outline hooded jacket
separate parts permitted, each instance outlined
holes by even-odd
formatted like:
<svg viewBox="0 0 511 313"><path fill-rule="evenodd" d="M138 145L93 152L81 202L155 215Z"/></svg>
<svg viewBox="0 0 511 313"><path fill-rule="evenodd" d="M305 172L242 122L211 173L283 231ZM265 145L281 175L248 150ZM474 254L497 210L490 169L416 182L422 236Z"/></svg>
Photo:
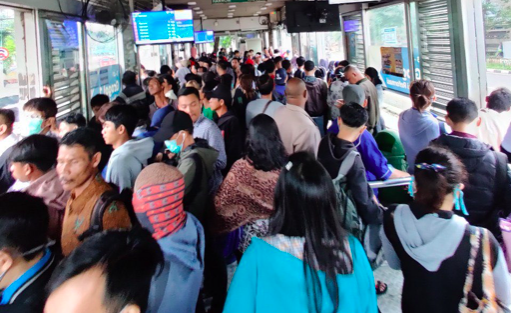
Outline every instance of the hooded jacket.
<svg viewBox="0 0 511 313"><path fill-rule="evenodd" d="M205 241L203 228L199 221L191 214L187 214L187 220L185 226L176 232L159 240L158 243L164 254L165 263L161 274L154 276L151 285L148 308L147 313L166 313L171 312L194 313L196 307L200 288L202 283L204 267L204 257Z"/></svg>
<svg viewBox="0 0 511 313"><path fill-rule="evenodd" d="M436 213L428 213L422 205L415 202L410 205L400 205L390 210L385 213L384 230L381 235L385 257L393 269L402 269L404 277L402 300L403 313L411 312L416 313L426 312L445 313L458 311L458 305L463 295L463 287L465 283L471 245L470 240L470 227L464 219L456 215L451 211L440 211ZM494 237L490 234L491 258L496 297L508 308L511 303L511 283L503 253ZM474 286L472 290L478 297L482 297L481 280L477 276L481 274L480 263L476 261L474 273Z"/></svg>
<svg viewBox="0 0 511 313"><path fill-rule="evenodd" d="M318 117L326 115L328 110L327 100L328 94L328 87L324 81L315 77L309 76L305 76L304 80L307 88L308 97L305 108L306 112L312 117Z"/></svg>
<svg viewBox="0 0 511 313"><path fill-rule="evenodd" d="M177 168L184 175L185 183L185 210L191 213L199 219L203 223L205 219L206 209L209 197L210 191L213 187L213 174L215 170L215 163L218 157L219 152L209 146L206 140L202 139L196 138L194 144L186 148L179 156ZM193 154L196 154L199 158L194 157ZM203 164L197 164L199 160Z"/></svg>
<svg viewBox="0 0 511 313"><path fill-rule="evenodd" d="M509 170L505 164L501 165L502 170L507 169L506 181L499 182L497 170L497 152L492 151L490 146L477 139L468 138L451 135L443 135L431 143L449 148L458 156L464 164L469 175L468 181L465 185L464 194L464 199L469 215L464 217L471 225L478 226L489 229L500 242L502 239L501 231L499 225L499 210L510 213L511 201L511 179ZM503 154L500 158L504 158Z"/></svg>
<svg viewBox="0 0 511 313"><path fill-rule="evenodd" d="M152 138L145 138L140 140L130 140L125 143L113 151L107 166L105 177L106 182L115 184L121 190L128 188L132 189L137 177L141 171L148 163L148 159L151 158L153 152L154 142Z"/></svg>

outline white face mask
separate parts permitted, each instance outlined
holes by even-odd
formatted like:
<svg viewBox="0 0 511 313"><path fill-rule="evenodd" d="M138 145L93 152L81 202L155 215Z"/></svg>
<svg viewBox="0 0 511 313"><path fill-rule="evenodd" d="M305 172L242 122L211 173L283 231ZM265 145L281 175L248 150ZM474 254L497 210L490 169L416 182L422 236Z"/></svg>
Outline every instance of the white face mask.
<svg viewBox="0 0 511 313"><path fill-rule="evenodd" d="M174 91L172 89L166 93L165 96L166 97L172 100L176 100L178 99Z"/></svg>

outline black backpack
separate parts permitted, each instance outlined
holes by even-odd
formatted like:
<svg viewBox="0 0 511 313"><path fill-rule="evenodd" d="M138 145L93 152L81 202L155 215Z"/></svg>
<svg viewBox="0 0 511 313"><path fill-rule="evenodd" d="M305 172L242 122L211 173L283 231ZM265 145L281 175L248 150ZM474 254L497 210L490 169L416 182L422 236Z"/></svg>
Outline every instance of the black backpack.
<svg viewBox="0 0 511 313"><path fill-rule="evenodd" d="M112 190L105 191L100 197L94 207L91 216L90 225L88 229L80 235L78 239L82 241L93 235L103 231L103 219L105 211L115 202L119 202L124 205L128 213L132 227L133 228L139 227L140 223L134 211L132 201L133 193L131 189L124 189L119 194L117 186L113 186Z"/></svg>

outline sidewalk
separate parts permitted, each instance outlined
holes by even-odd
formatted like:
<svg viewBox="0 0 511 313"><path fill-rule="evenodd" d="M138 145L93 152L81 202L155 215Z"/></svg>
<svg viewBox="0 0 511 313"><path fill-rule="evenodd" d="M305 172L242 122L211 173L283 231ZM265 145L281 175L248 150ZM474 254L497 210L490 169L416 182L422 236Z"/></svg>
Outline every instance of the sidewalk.
<svg viewBox="0 0 511 313"><path fill-rule="evenodd" d="M374 276L376 280L380 280L388 285L387 293L383 295L378 297L378 306L381 312L382 313L401 313L401 295L403 280L402 272L391 269L386 262L374 272Z"/></svg>

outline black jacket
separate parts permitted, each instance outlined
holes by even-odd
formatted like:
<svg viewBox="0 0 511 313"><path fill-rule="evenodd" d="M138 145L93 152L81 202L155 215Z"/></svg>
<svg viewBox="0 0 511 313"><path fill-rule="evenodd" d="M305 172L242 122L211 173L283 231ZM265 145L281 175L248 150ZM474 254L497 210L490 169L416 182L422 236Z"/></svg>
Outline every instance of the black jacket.
<svg viewBox="0 0 511 313"><path fill-rule="evenodd" d="M483 227L489 229L500 242L502 237L499 225L499 211L503 211L506 215L510 213L511 199L511 174L507 167L507 157L502 153L493 151L490 146L476 139L464 138L451 135L441 135L438 139L434 140L432 144L446 147L453 151L461 160L464 164L469 175L468 181L465 185L464 194L464 200L469 216L463 216L462 213L456 211L457 214L466 218L471 225ZM497 178L497 168L501 169L500 178ZM497 155L501 160L501 165L497 166Z"/></svg>
<svg viewBox="0 0 511 313"><path fill-rule="evenodd" d="M328 112L327 98L328 94L328 88L325 82L320 79L316 78L311 81L304 79L307 90L308 97L305 109L311 117L317 117L326 115Z"/></svg>
<svg viewBox="0 0 511 313"><path fill-rule="evenodd" d="M379 207L373 200L373 193L367 182L365 167L360 156L357 157L353 166L347 176L347 181L348 187L351 192L359 215L365 224L381 225L383 220L382 213ZM337 138L334 134L330 134L321 140L318 153L318 161L323 165L330 175L333 180L338 176L339 170L343 160L351 150L356 150L353 143Z"/></svg>
<svg viewBox="0 0 511 313"><path fill-rule="evenodd" d="M222 133L224 139L225 145L225 149L227 157L227 164L224 170L222 170L222 173L225 177L234 163L241 158L243 150L243 145L244 141L242 127L240 124L239 119L235 116L233 112L229 111L219 118L218 122L218 126Z"/></svg>

